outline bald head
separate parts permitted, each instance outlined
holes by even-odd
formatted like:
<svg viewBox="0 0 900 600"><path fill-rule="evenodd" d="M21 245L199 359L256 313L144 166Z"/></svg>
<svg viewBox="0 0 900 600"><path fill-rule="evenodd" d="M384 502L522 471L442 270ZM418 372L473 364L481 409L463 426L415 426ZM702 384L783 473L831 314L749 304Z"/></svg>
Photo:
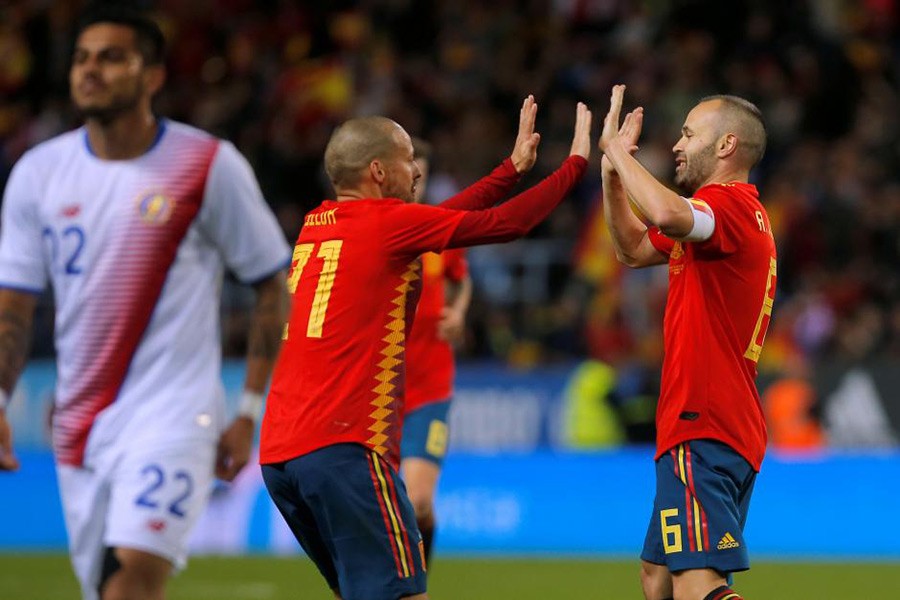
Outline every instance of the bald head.
<svg viewBox="0 0 900 600"><path fill-rule="evenodd" d="M359 183L363 171L368 168L373 160L387 160L395 157L402 150L404 139L408 140L408 136L399 124L388 118L379 116L350 119L337 128L332 135L326 148L324 158L325 168L330 180L336 188L351 187Z"/></svg>
<svg viewBox="0 0 900 600"><path fill-rule="evenodd" d="M719 116L719 127L718 136L733 133L738 139L737 153L749 170L760 161L764 154L766 146L766 131L760 110L751 102L737 96L723 94L705 97L698 104L710 103L715 109Z"/></svg>

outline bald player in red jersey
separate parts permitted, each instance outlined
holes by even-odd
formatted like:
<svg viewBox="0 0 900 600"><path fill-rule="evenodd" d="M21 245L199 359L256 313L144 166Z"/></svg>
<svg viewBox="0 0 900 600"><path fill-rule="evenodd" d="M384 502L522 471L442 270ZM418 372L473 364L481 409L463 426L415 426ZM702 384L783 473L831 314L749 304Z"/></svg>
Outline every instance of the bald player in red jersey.
<svg viewBox="0 0 900 600"><path fill-rule="evenodd" d="M766 447L765 423L755 382L757 364L772 311L776 280L776 251L769 220L755 187L748 183L750 171L762 157L767 137L759 110L745 99L726 95L706 97L689 112L674 150L677 185L691 195L684 199L656 180L634 157L644 112L638 107L618 127L625 86L615 86L600 140L605 216L620 261L634 268L669 263L669 289L664 322L664 358L661 391L657 411L656 495L642 555L642 587L646 600L734 600L742 597L731 588L731 573L750 568L743 530L755 481ZM646 225L631 209L629 198L650 224Z"/></svg>
<svg viewBox="0 0 900 600"><path fill-rule="evenodd" d="M435 528L434 500L436 488L449 442L448 414L450 409L455 371L454 345L460 342L464 331L465 317L472 295L472 286L464 251L460 248L437 253L429 252L422 256L422 289L413 327L407 345L407 374L403 429L401 444L401 475L404 480L422 538L427 563L431 564L431 551ZM416 202L422 202L426 191L430 166L431 148L424 140L413 138L413 144L416 162L422 175L417 188Z"/></svg>
<svg viewBox="0 0 900 600"><path fill-rule="evenodd" d="M262 424L260 458L267 490L299 542L318 567L336 596L345 600L370 599L425 598L424 555L413 509L397 474L404 394L405 345L418 299L421 253L505 241L523 236L547 216L584 174L590 150L590 112L579 102L571 152L560 168L538 185L491 209L497 198L482 187L438 206L412 204L419 175L409 135L397 123L382 117L353 118L334 131L325 153L325 167L334 185L337 199L326 201L308 214L296 245L288 285L293 301ZM536 105L529 96L520 112L520 133L514 154L522 154L530 167L534 162L539 135L533 132ZM509 162L500 169L509 174Z"/></svg>

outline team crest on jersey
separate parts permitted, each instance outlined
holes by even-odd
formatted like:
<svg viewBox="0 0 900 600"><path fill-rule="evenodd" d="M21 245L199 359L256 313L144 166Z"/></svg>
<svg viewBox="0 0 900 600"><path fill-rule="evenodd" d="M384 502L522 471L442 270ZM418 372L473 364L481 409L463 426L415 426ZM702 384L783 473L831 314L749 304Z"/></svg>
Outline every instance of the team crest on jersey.
<svg viewBox="0 0 900 600"><path fill-rule="evenodd" d="M681 242L676 241L673 246L670 256L672 260L677 260L681 258L684 253L683 248Z"/></svg>
<svg viewBox="0 0 900 600"><path fill-rule="evenodd" d="M170 217L173 211L174 205L174 200L158 192L151 192L140 196L137 207L142 220L147 223L156 225L165 223Z"/></svg>

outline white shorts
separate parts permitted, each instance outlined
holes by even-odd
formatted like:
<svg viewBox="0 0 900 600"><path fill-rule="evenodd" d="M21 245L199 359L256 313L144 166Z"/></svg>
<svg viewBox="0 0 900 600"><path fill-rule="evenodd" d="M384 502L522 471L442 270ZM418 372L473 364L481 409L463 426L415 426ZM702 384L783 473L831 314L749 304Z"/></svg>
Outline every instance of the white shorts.
<svg viewBox="0 0 900 600"><path fill-rule="evenodd" d="M94 462L95 468L80 468L58 464L57 471L72 563L85 600L96 599L106 547L123 547L145 551L168 559L176 570L186 565L188 543L191 530L205 508L211 492L214 476L215 447L207 440L178 443L167 442L165 448L154 448L144 445L138 448L124 448L117 452L106 452Z"/></svg>

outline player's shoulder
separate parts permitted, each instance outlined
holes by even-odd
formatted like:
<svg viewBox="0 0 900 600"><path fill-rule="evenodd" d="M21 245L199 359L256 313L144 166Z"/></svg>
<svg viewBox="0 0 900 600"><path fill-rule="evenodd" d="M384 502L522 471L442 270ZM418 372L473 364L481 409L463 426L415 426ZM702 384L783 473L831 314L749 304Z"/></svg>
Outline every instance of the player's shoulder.
<svg viewBox="0 0 900 600"><path fill-rule="evenodd" d="M714 208L737 209L741 207L758 207L760 204L758 191L755 185L742 182L729 182L725 183L710 183L698 189L689 200L702 202Z"/></svg>
<svg viewBox="0 0 900 600"><path fill-rule="evenodd" d="M75 152L87 152L86 134L83 126L79 128L65 132L37 144L25 152L19 160L17 164L31 168L48 168L58 164L67 156Z"/></svg>
<svg viewBox="0 0 900 600"><path fill-rule="evenodd" d="M200 128L181 122L163 118L160 122L165 129L165 138L172 142L191 143L221 144L226 143L226 141Z"/></svg>

